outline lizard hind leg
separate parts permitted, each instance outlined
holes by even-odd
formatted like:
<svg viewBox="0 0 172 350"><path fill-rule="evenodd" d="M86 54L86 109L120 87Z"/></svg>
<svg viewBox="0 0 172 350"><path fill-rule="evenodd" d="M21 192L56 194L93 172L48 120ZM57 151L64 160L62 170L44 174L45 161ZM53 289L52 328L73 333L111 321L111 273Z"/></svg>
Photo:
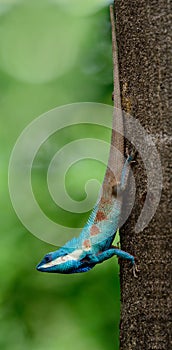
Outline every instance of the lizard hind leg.
<svg viewBox="0 0 172 350"><path fill-rule="evenodd" d="M133 152L135 151L131 152L131 153L127 155L127 158L124 164L121 175L120 187L120 191L122 192L126 189L128 177L129 176L130 166L131 163L135 162L134 159L136 155L137 152Z"/></svg>
<svg viewBox="0 0 172 350"><path fill-rule="evenodd" d="M112 195L116 197L121 196L124 190L126 189L128 177L129 176L130 166L131 162L132 163L136 161L134 159L137 152L134 152L134 151L129 154L127 150L127 158L125 162L122 170L120 182L118 182L114 185L112 187Z"/></svg>

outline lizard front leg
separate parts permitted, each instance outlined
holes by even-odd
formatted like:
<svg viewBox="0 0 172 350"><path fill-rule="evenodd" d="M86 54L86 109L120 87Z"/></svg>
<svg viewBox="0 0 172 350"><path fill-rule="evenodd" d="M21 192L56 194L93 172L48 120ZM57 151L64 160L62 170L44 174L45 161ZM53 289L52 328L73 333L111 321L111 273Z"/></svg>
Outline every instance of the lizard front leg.
<svg viewBox="0 0 172 350"><path fill-rule="evenodd" d="M112 246L113 247L109 249L102 252L98 254L89 253L88 252L86 257L84 260L86 259L87 261L87 258L90 263L95 263L95 264L103 262L103 261L108 259L115 255L120 258L123 258L129 260L134 266L135 262L134 257L128 253L122 250Z"/></svg>

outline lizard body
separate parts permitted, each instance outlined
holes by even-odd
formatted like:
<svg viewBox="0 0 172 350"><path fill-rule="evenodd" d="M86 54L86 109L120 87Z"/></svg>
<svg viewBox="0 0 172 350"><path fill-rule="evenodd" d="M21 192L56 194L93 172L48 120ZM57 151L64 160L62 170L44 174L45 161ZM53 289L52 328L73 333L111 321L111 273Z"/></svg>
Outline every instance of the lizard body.
<svg viewBox="0 0 172 350"><path fill-rule="evenodd" d="M118 66L117 49L115 31L113 7L110 7L110 12L112 27L113 63L114 67L114 85L115 89L114 100L114 104L118 109L118 118L113 117L113 123L110 154L107 168L102 187L102 192L100 200L95 206L90 216L79 237L73 239L67 242L64 246L53 252L47 254L37 266L37 271L60 273L68 274L73 273L85 272L91 269L97 264L102 262L108 259L114 255L127 259L132 262L133 267L135 264L134 257L128 253L121 250L117 247L114 247L112 244L119 225L122 202L122 194L126 186L129 170L129 166L133 159L132 155L129 155L124 164L123 163L124 146L123 127L123 118L121 108L120 92ZM114 152L116 148L119 152ZM119 133L114 130L118 129Z"/></svg>

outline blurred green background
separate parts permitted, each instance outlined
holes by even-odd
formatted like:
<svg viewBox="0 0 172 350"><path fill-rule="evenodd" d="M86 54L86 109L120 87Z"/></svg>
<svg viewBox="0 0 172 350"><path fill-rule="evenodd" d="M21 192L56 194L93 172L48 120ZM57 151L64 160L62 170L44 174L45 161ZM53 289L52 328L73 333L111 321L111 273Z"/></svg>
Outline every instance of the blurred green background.
<svg viewBox="0 0 172 350"><path fill-rule="evenodd" d="M55 275L39 273L34 269L44 254L56 248L41 241L28 232L18 219L12 207L8 190L8 165L11 152L16 141L21 132L30 122L43 113L58 106L75 102L97 102L111 104L112 82L111 42L108 1L104 0L65 0L39 1L5 0L0 2L0 119L1 165L1 232L0 239L1 243L0 314L0 349L7 350L30 349L34 350L77 349L111 350L118 349L119 295L118 264L114 258L98 266L88 273L75 275ZM46 175L48 163L52 156L51 147L63 145L74 139L91 135L106 140L110 140L110 133L99 128L77 126L55 135L48 145L43 145L35 160L32 177L35 195L44 212L55 221L65 221L66 226L79 227L87 220L89 213L78 215L66 213L55 206L48 192L46 184ZM83 197L83 182L94 176L101 182L106 168L90 160L79 164L66 175L66 186L71 196L80 201ZM41 169L35 165L41 160Z"/></svg>

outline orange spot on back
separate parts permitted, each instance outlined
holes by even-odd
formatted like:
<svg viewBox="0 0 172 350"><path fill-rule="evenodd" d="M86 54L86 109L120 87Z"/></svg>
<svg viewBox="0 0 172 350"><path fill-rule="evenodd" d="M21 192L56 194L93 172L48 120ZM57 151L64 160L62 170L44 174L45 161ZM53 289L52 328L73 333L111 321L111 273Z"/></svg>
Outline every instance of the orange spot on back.
<svg viewBox="0 0 172 350"><path fill-rule="evenodd" d="M99 234L100 230L99 229L96 225L93 225L90 230L90 235L93 236Z"/></svg>
<svg viewBox="0 0 172 350"><path fill-rule="evenodd" d="M95 219L97 222L107 219L107 217L102 211L98 211Z"/></svg>
<svg viewBox="0 0 172 350"><path fill-rule="evenodd" d="M84 248L90 248L91 247L90 242L89 238L88 240L87 238L83 243Z"/></svg>

